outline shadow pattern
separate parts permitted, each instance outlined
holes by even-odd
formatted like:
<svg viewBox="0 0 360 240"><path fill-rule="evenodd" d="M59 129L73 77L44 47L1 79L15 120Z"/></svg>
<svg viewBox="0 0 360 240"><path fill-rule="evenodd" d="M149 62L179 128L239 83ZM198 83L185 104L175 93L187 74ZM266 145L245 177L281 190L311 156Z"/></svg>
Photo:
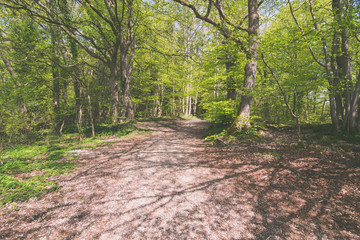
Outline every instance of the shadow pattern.
<svg viewBox="0 0 360 240"><path fill-rule="evenodd" d="M208 126L208 122L200 121L149 122L141 123L141 127L146 127L154 131L151 136L117 140L113 145L90 150L79 159L79 169L61 179L61 190L42 199L19 204L20 211L3 211L0 217L0 239L360 239L360 192L359 188L360 166L355 163L360 157L358 151L351 155L342 152L319 148L299 149L289 144L280 143L271 137L263 143L244 143L230 148L210 146L203 142L201 135Z"/></svg>

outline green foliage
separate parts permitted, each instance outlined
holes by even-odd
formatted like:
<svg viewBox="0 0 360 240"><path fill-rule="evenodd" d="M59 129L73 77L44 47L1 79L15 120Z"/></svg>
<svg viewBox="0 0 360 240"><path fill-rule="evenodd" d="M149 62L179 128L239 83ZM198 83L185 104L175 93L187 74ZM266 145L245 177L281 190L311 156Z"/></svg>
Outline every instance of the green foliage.
<svg viewBox="0 0 360 240"><path fill-rule="evenodd" d="M236 110L234 101L230 100L225 100L223 101L219 101L207 103L204 104L204 109L206 109L205 118L206 119L216 124L224 125L228 125L232 123L236 116L237 110Z"/></svg>
<svg viewBox="0 0 360 240"><path fill-rule="evenodd" d="M85 138L79 141L77 133L67 133L60 137L53 136L49 136L45 139L29 145L12 145L4 148L0 154L0 205L20 200L25 200L34 197L38 197L45 193L54 191L58 188L57 183L48 178L52 176L62 174L66 174L74 170L76 164L74 163L75 157L68 154L69 151L77 149L87 149L107 145L110 143L104 143L100 137L92 138ZM136 131L144 131L146 130L136 128L134 123L129 122L110 125L100 124L96 129L98 136L118 136L116 137L126 136ZM90 134L88 129L85 129L85 133Z"/></svg>
<svg viewBox="0 0 360 240"><path fill-rule="evenodd" d="M212 124L209 128L205 140L213 144L227 145L235 141L235 140L240 141L246 142L261 141L261 135L260 130L264 130L264 122L259 117L255 116L251 118L252 126L251 128L245 129L240 132L229 132L230 124L222 124L224 123Z"/></svg>
<svg viewBox="0 0 360 240"><path fill-rule="evenodd" d="M205 141L209 142L211 144L222 145L226 145L234 141L235 139L235 137L229 134L227 129L224 129L220 131L219 130L222 128L218 126L215 126L215 129L217 129L220 132L212 134L206 137L205 136ZM214 130L211 131L214 132Z"/></svg>
<svg viewBox="0 0 360 240"><path fill-rule="evenodd" d="M58 184L54 181L49 181L43 176L38 175L34 177L24 180L19 180L11 175L2 174L0 177L0 205L3 204L10 203L16 201L23 201L34 197L38 197L45 193L54 191L58 189Z"/></svg>
<svg viewBox="0 0 360 240"><path fill-rule="evenodd" d="M330 124L320 124L316 125L314 124L312 125L307 125L302 128L304 129L302 130L311 132L313 134L309 135L309 141L314 140L323 145L329 145L333 144L344 143L343 142L351 144L358 143L360 142L360 135L359 133L347 134L340 131L336 131L332 129Z"/></svg>

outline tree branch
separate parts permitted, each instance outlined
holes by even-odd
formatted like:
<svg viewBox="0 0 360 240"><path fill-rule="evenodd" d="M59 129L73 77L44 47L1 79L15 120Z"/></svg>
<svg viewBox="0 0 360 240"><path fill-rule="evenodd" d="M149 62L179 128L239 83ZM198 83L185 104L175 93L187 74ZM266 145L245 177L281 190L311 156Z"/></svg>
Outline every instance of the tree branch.
<svg viewBox="0 0 360 240"><path fill-rule="evenodd" d="M298 140L300 143L301 139L300 124L300 120L299 116L296 115L291 108L287 100L287 96L286 93L282 87L279 81L279 80L275 74L273 70L266 61L263 54L261 54L262 59L266 67L268 68L270 72L277 84L281 93L283 96L284 101L292 117L296 120L297 124L298 132Z"/></svg>
<svg viewBox="0 0 360 240"><path fill-rule="evenodd" d="M247 54L249 54L249 52L246 48L244 43L241 39L234 36L230 33L229 33L228 29L227 29L220 25L222 24L216 22L212 19L207 16L208 15L203 16L201 15L194 5L184 0L172 0L182 5L191 9L197 18L202 20L212 25L218 29L223 36L232 40L238 44L243 52ZM208 0L210 1L212 0Z"/></svg>
<svg viewBox="0 0 360 240"><path fill-rule="evenodd" d="M288 0L288 2L291 14L294 20L294 21L299 29L303 38L307 44L311 54L314 60L321 66L325 68L326 68L326 65L322 63L317 59L313 50L304 32L304 31L297 20L294 14L292 6L290 0Z"/></svg>

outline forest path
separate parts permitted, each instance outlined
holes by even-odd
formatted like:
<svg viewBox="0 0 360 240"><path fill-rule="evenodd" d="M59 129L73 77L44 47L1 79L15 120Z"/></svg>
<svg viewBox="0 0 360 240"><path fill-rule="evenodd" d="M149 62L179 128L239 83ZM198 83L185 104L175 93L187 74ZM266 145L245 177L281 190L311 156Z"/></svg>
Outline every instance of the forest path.
<svg viewBox="0 0 360 240"><path fill-rule="evenodd" d="M205 143L201 137L209 123L202 121L190 120L186 121L164 121L140 123L141 127L152 129L152 135L117 139L113 145L87 150L80 150L79 167L72 173L59 179L61 188L59 192L48 194L41 200L32 200L19 204L20 211L0 215L0 239L203 239L359 239L359 212L356 208L357 201L359 168L348 170L334 162L326 169L329 175L317 169L323 163L320 157L289 149L286 145L280 145L275 141L286 141L285 135L271 136L267 142L255 144L243 144L234 148L214 147ZM334 199L341 191L352 192L351 197L339 202Z"/></svg>

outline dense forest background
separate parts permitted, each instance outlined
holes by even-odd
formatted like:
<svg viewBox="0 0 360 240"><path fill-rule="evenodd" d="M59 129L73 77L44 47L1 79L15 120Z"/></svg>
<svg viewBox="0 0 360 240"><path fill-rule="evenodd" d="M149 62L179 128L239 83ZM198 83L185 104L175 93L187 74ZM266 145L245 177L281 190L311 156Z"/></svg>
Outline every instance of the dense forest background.
<svg viewBox="0 0 360 240"><path fill-rule="evenodd" d="M75 129L81 134L87 129L92 129L91 134L96 136L96 126L104 123L111 124L141 118L171 116L194 116L230 126L233 132L248 128L258 120L272 123L331 124L333 129L348 134L357 134L360 127L359 91L360 87L360 25L359 2L352 0L289 0L285 1L255 0L224 1L218 0L201 1L165 0L107 0L101 1L75 0L0 0L0 138L4 141L20 141L26 137L35 138L51 132L57 135Z"/></svg>

